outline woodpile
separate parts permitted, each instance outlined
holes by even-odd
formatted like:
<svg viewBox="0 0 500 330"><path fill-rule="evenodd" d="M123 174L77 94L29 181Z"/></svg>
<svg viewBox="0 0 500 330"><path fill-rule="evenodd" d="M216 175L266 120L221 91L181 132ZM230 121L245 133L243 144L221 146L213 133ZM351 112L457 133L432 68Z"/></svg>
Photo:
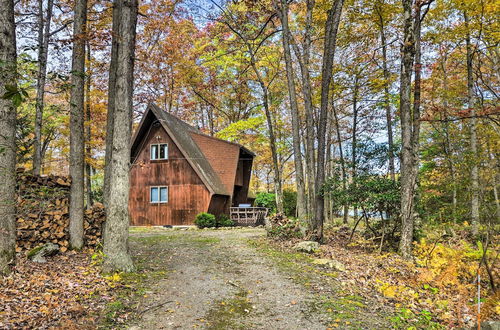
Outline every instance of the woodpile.
<svg viewBox="0 0 500 330"><path fill-rule="evenodd" d="M22 170L18 170L18 177L17 190L18 194L17 205L17 244L16 251L20 252L33 249L46 243L54 243L59 245L63 253L69 246L69 235L68 231L70 182L68 178L56 176L33 176L26 173ZM97 202L92 209L86 211L84 224L85 238L85 244L90 247L94 247L100 243L103 223L105 219L104 206Z"/></svg>

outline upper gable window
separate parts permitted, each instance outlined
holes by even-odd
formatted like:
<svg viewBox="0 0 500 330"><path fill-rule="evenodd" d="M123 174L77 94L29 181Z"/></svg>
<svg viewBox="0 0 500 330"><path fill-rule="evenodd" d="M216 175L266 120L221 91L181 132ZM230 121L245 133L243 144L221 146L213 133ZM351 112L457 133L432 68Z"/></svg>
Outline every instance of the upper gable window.
<svg viewBox="0 0 500 330"><path fill-rule="evenodd" d="M165 144L151 144L150 149L150 159L153 160L163 160L168 159L168 144L164 143Z"/></svg>

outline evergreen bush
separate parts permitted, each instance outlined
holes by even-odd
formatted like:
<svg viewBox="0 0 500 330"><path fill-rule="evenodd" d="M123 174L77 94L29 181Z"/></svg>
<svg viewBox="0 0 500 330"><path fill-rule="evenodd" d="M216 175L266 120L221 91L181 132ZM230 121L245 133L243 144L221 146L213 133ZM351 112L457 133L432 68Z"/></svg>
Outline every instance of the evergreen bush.
<svg viewBox="0 0 500 330"><path fill-rule="evenodd" d="M195 222L194 220L195 225L199 228L205 228L216 227L217 224L215 216L209 213L204 212L200 212L196 217Z"/></svg>

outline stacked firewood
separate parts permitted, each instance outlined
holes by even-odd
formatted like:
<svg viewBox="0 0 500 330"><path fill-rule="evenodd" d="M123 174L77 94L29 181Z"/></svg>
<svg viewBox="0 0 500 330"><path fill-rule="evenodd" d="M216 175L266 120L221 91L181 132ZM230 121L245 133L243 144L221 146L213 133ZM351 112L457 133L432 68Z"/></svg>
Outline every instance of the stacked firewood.
<svg viewBox="0 0 500 330"><path fill-rule="evenodd" d="M17 243L16 252L32 249L46 243L51 242L59 245L63 253L69 246L69 234L68 230L69 220L69 202L70 182L68 178L56 176L32 176L18 169L18 183L17 190L18 194L17 207ZM85 211L84 223L85 241L86 245L92 247L97 245L101 238L101 229L105 218L103 204L97 203L90 210Z"/></svg>

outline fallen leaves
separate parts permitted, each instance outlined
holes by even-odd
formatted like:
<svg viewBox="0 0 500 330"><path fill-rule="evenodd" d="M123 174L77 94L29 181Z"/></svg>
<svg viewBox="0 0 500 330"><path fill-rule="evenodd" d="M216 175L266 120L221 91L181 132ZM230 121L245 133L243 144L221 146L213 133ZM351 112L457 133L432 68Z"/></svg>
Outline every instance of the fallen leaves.
<svg viewBox="0 0 500 330"><path fill-rule="evenodd" d="M444 325L456 327L471 326L475 321L475 296L477 288L474 278L478 267L478 261L481 257L474 246L460 242L451 242L447 245L441 244L434 246L423 241L415 246L415 256L433 256L429 260L417 259L416 263L403 260L395 253L378 254L376 245L370 246L373 242L368 242L360 236L347 245L348 237L347 231L341 227L335 231L326 231L325 244L315 253L314 258L311 264L319 266L331 259L335 259L345 265L345 271L335 273L335 277L346 294L359 295L382 306L391 306L396 311L407 309L412 316L404 319L415 319L428 325L438 322ZM495 303L500 295L487 295L485 284L483 287L482 318L487 319L500 319L500 308ZM298 240L276 240L272 243L290 251ZM333 328L341 326L338 321L330 325ZM496 273L498 268L492 267Z"/></svg>
<svg viewBox="0 0 500 330"><path fill-rule="evenodd" d="M89 255L82 253L70 252L51 257L47 263L40 264L32 262L23 257L19 257L13 273L4 278L0 278L0 328L35 328L39 329L56 328L95 328L96 321L109 296L107 296L109 288L108 281L100 275L98 269L90 265Z"/></svg>

